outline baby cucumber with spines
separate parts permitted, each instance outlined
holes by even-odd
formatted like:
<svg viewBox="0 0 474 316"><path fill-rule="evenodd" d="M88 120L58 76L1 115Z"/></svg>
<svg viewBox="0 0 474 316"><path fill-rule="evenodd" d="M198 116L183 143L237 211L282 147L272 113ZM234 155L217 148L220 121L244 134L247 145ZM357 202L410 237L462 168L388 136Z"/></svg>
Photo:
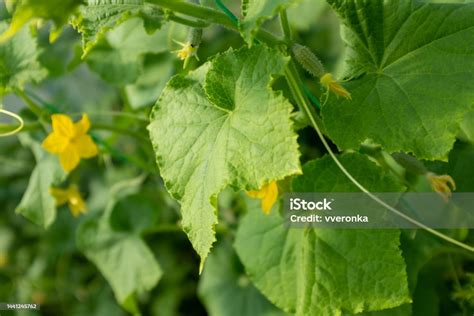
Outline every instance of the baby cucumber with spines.
<svg viewBox="0 0 474 316"><path fill-rule="evenodd" d="M308 47L298 44L294 44L292 47L293 54L300 65L308 72L313 76L319 78L325 74L324 66L318 58Z"/></svg>
<svg viewBox="0 0 474 316"><path fill-rule="evenodd" d="M202 28L191 28L188 34L188 41L193 48L197 48L201 44L203 31Z"/></svg>

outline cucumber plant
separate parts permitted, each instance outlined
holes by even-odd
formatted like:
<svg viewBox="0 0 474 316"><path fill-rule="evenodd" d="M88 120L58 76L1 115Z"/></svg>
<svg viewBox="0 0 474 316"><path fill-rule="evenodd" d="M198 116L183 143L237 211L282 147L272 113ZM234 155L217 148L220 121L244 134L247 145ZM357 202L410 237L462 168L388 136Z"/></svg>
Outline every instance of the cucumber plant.
<svg viewBox="0 0 474 316"><path fill-rule="evenodd" d="M468 229L435 230L400 212L398 205L384 202L374 193L435 191L448 201L452 193L474 191L474 119L474 5L473 1L378 0L254 0L230 1L126 0L4 1L0 10L0 95L2 99L0 197L4 215L0 220L0 301L31 301L43 306L36 314L149 315L471 315L474 309L474 233ZM287 192L362 192L385 208L414 224L417 229L298 229L285 227L282 200Z"/></svg>

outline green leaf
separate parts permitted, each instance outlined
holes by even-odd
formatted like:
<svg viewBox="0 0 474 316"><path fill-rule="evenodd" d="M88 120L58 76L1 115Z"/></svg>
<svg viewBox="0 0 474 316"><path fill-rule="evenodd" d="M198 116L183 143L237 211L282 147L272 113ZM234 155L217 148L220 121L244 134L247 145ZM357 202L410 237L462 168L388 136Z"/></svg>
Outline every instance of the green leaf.
<svg viewBox="0 0 474 316"><path fill-rule="evenodd" d="M0 43L0 96L4 95L16 89L22 89L26 83L37 82L43 79L47 75L46 71L40 64L37 59L39 55L36 41L31 35L28 28L24 27L14 36L4 43ZM7 28L7 24L0 21L0 33Z"/></svg>
<svg viewBox="0 0 474 316"><path fill-rule="evenodd" d="M15 9L10 26L7 31L0 31L0 42L7 40L17 33L25 24L35 19L52 20L55 24L51 39L54 39L58 32L60 31L61 27L67 23L69 18L81 3L83 1L77 0L14 0L9 2L16 4Z"/></svg>
<svg viewBox="0 0 474 316"><path fill-rule="evenodd" d="M230 245L226 243L220 243L211 254L201 277L198 290L198 294L206 306L209 315L214 316L226 315L227 316L268 316L287 315L279 310L268 301L253 285L246 275L240 262L237 256Z"/></svg>
<svg viewBox="0 0 474 316"><path fill-rule="evenodd" d="M148 227L147 223L151 225L154 214L153 205L142 204L138 211L133 207L123 207L135 203L138 197L132 195L120 201L116 204L112 203L102 217L93 216L84 221L78 229L76 238L78 247L98 268L111 286L119 303L127 310L132 313L137 313L138 311L135 295L142 292L151 290L158 282L162 275L162 271L153 254L139 234ZM135 218L132 223L124 223L124 218Z"/></svg>
<svg viewBox="0 0 474 316"><path fill-rule="evenodd" d="M396 230L316 229L286 228L283 217L277 212L273 212L267 217L258 209L258 202L253 200L247 214L243 219L237 233L235 245L237 252L254 284L277 306L288 312L300 315L341 315L342 312L355 313L393 308L410 302L405 266L399 246L400 231ZM357 187L349 181L330 158L327 156L321 159L309 162L303 167L303 175L293 179L293 192L357 192ZM373 192L396 192L403 189L395 180L363 155L353 153L340 156L341 161L353 175L357 179L368 189Z"/></svg>
<svg viewBox="0 0 474 316"><path fill-rule="evenodd" d="M144 71L145 54L157 54L168 50L167 39L168 31L164 29L156 32L150 35L146 31L140 18L133 18L123 23L105 35L105 40L96 45L87 56L87 62L90 68L101 76L105 80L113 84L124 85L130 83L134 83Z"/></svg>
<svg viewBox="0 0 474 316"><path fill-rule="evenodd" d="M251 45L258 30L263 23L268 20L279 14L282 10L298 3L301 0L242 0L242 10L243 18L240 22L239 27L241 33L246 42Z"/></svg>
<svg viewBox="0 0 474 316"><path fill-rule="evenodd" d="M161 27L163 16L161 9L155 5L147 3L142 0L88 0L87 5L82 8L80 16L73 21L75 28L82 34L84 55L87 55L89 52L109 30L114 28L132 17L141 17L146 30L150 34L157 29Z"/></svg>
<svg viewBox="0 0 474 316"><path fill-rule="evenodd" d="M186 77L176 76L168 84L153 110L149 127L150 135L155 150L160 171L168 190L181 203L184 229L199 255L203 264L215 239L214 227L217 222L216 206L218 194L228 186L238 189L257 189L267 182L283 178L300 172L299 155L296 135L293 131L290 116L292 105L279 93L272 92L269 88L271 75L282 74L287 61L281 54L261 46L257 46L251 49L230 50L214 59Z"/></svg>
<svg viewBox="0 0 474 316"><path fill-rule="evenodd" d="M53 223L56 217L56 211L55 200L50 193L50 187L58 184L63 181L66 176L57 158L44 152L39 144L30 140L23 140L26 144L31 147L35 155L37 163L30 177L29 183L20 203L16 208L15 212L22 215L37 225L47 228Z"/></svg>
<svg viewBox="0 0 474 316"><path fill-rule="evenodd" d="M330 0L332 5L344 22L343 36L348 47L346 66L346 77L355 78L345 85L352 95L352 101L337 99L331 96L329 102L323 107L322 114L328 134L341 149L358 148L361 142L369 138L380 144L389 152L403 151L412 153L419 158L434 159L446 158L458 132L460 123L467 112L472 111L474 95L474 5L462 4L426 4L409 1L359 2L340 0Z"/></svg>

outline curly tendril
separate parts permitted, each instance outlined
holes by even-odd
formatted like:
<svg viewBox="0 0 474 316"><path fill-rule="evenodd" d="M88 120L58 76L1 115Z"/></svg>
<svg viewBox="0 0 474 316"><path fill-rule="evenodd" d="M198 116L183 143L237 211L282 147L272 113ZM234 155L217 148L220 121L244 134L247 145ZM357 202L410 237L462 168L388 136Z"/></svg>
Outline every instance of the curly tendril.
<svg viewBox="0 0 474 316"><path fill-rule="evenodd" d="M18 127L11 131L4 133L0 133L0 137L5 137L14 135L18 133L23 129L24 125L24 120L18 115L14 113L4 109L0 109L0 113L1 113L10 117L18 121L19 125Z"/></svg>

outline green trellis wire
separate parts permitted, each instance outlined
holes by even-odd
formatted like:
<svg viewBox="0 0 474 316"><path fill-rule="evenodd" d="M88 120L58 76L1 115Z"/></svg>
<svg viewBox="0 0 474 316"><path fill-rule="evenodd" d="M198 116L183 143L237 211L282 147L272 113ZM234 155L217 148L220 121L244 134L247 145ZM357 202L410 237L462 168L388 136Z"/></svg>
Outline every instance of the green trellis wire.
<svg viewBox="0 0 474 316"><path fill-rule="evenodd" d="M221 0L215 0L215 3L220 10L224 13L232 20L235 25L238 25L238 18L223 4Z"/></svg>

